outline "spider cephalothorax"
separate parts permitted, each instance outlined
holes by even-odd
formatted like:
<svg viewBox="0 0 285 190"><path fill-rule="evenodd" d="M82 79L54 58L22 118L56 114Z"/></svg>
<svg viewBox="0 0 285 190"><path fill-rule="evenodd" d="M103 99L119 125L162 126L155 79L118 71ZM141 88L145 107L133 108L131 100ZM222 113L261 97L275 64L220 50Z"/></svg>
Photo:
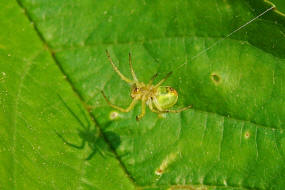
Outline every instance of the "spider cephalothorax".
<svg viewBox="0 0 285 190"><path fill-rule="evenodd" d="M190 108L192 106L188 106L177 110L167 110L171 107L177 102L178 98L178 94L176 90L169 86L160 86L173 72L168 73L160 82L155 85L152 84L154 79L157 77L157 74L154 75L147 84L142 83L144 82L139 82L134 72L131 61L131 54L129 54L129 63L133 80L126 78L118 69L114 64L110 56L108 51L106 49L106 53L111 64L116 73L120 76L120 78L130 84L132 88L131 91L131 96L133 100L129 106L129 107L125 109L115 105L110 102L105 95L103 91L101 91L105 99L110 106L120 111L125 112L129 112L140 99L142 102L142 109L141 114L136 117L137 120L140 120L144 116L145 112L145 105L149 106L150 110L156 113L163 113L170 112L177 113L185 110Z"/></svg>

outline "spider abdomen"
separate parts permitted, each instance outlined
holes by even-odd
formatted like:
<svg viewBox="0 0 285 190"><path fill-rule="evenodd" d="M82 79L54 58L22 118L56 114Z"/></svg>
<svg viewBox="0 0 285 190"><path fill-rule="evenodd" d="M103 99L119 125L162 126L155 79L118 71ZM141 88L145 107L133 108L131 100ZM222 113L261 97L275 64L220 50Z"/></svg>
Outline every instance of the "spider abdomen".
<svg viewBox="0 0 285 190"><path fill-rule="evenodd" d="M153 102L157 109L166 109L171 107L176 104L176 103L178 99L178 92L177 94L176 90L169 86L160 86L159 88L158 86L155 96L155 100L154 98Z"/></svg>

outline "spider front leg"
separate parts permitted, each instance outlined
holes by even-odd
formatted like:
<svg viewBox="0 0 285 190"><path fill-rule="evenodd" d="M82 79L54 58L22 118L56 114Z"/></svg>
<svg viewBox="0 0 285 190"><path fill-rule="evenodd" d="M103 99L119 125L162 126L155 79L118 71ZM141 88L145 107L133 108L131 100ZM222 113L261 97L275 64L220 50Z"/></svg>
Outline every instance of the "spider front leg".
<svg viewBox="0 0 285 190"><path fill-rule="evenodd" d="M132 65L132 63L131 59L132 61L131 57L131 53L129 53L129 64L131 72L133 78L136 83L138 82L138 80L135 73Z"/></svg>
<svg viewBox="0 0 285 190"><path fill-rule="evenodd" d="M119 75L121 79L130 84L133 84L133 81L124 76L115 65L113 62L111 57L108 51L109 50L106 50L106 54L109 60L109 61L111 64L115 72ZM130 65L131 67L131 63L130 61ZM129 59L131 59L130 57ZM133 72L132 73L133 75Z"/></svg>
<svg viewBox="0 0 285 190"><path fill-rule="evenodd" d="M128 108L122 108L111 103L106 96L102 90L101 92L104 98L109 105L110 106L113 108L118 110L122 112L128 112L134 107L138 100L137 99L133 99L133 100L129 106Z"/></svg>
<svg viewBox="0 0 285 190"><path fill-rule="evenodd" d="M172 73L173 72L169 72L159 83L154 86L154 88L159 88L157 87L161 86L162 83L166 81L164 80L168 80L167 79Z"/></svg>
<svg viewBox="0 0 285 190"><path fill-rule="evenodd" d="M156 73L156 74L152 76L148 84L149 85L151 85L156 77L158 76L158 73Z"/></svg>

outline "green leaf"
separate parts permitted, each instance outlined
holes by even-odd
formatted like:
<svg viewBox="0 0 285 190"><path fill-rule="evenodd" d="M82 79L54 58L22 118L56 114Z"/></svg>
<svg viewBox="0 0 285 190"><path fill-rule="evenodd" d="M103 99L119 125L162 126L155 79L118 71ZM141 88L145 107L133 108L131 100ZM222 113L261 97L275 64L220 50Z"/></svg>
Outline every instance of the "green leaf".
<svg viewBox="0 0 285 190"><path fill-rule="evenodd" d="M0 3L0 40L0 189L121 189L125 190L134 189L160 190L165 189L283 189L285 185L285 60L285 22L283 1L274 1L277 7L252 22L229 37L223 38L272 6L271 2L258 0L246 1L241 0L231 1L188 1L184 0L176 1L104 1L84 0L80 1L58 0L51 1L41 0L19 0ZM160 73L155 82L161 80L168 71L175 71L164 85L173 86L179 93L178 103L173 109L193 105L192 109L176 114L166 114L160 117L148 109L145 116L138 123L135 118L141 111L140 103L129 113L118 112L109 107L99 91L103 90L112 103L126 108L131 102L129 85L119 78L112 68L105 54L107 48L114 62L125 76L131 77L128 62L128 52L132 54L134 69L140 81L146 82L156 73Z"/></svg>

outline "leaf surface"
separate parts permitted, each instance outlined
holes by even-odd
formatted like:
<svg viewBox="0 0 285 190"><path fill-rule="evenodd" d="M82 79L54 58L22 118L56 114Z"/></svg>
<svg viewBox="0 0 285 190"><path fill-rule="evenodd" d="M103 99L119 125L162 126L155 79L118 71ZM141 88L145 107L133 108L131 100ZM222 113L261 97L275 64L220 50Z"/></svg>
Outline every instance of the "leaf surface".
<svg viewBox="0 0 285 190"><path fill-rule="evenodd" d="M95 1L91 0L73 1L20 0L0 3L1 11L0 30L0 68L2 72L0 83L1 90L0 175L0 189L176 189L282 189L285 185L285 136L284 132L285 112L285 18L282 12L284 3L276 0L277 9L272 10L229 37L223 38L273 5L267 1L178 1ZM173 109L190 105L194 108L178 114L166 114L161 117L147 109L146 115L139 123L134 118L141 112L139 103L130 113L118 113L109 107L100 93L100 89L104 91L112 103L124 107L130 104L130 86L119 78L112 68L105 54L107 48L114 62L125 76L131 77L128 62L128 51L132 54L134 69L140 81L147 82L155 73L159 73L158 82L170 71L175 71L163 85L171 86L179 92L178 103ZM88 113L88 106L93 106L92 111ZM84 140L85 146L80 146Z"/></svg>

